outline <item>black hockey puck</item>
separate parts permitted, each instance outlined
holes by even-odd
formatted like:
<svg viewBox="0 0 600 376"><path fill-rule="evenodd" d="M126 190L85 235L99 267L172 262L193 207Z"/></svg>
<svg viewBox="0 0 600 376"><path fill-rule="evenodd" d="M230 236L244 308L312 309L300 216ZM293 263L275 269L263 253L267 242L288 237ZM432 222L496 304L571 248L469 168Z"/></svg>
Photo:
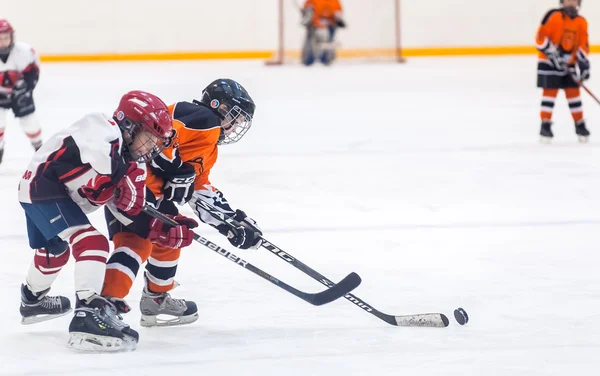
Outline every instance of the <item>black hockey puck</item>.
<svg viewBox="0 0 600 376"><path fill-rule="evenodd" d="M468 323L469 318L468 315L464 309L459 307L460 308L455 309L454 312L454 316L456 320L460 325L464 325L467 323Z"/></svg>

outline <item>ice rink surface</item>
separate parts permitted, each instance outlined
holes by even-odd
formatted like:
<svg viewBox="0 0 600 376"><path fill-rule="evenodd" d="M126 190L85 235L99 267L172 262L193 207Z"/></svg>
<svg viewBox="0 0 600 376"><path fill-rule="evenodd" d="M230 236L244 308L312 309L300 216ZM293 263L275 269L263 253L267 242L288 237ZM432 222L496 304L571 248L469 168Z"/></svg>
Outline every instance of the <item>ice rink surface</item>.
<svg viewBox="0 0 600 376"><path fill-rule="evenodd" d="M33 151L16 123L9 124L4 162L0 166L0 240L4 252L0 277L0 375L329 375L579 375L595 373L600 365L600 248L600 107L583 93L584 110L592 136L589 145L578 144L564 95L557 103L554 120L555 142L545 146L538 143L540 92L535 86L535 57L409 59L407 64L345 64L307 69L299 66L265 67L259 61L219 62L63 64L44 64L35 97L46 137L92 111L112 113L122 93L135 88L151 91L170 102L199 98L202 88L216 77L233 77L245 86L258 104L252 129L239 144L223 147L211 181L224 192L229 201L255 218L271 241L336 282L352 270L362 275L363 284L353 292L381 311L391 314L444 312L452 319L446 329L392 327L342 299L322 307L312 307L197 244L183 251L173 296L198 302L200 319L190 326L165 328L140 328L138 305L142 287L141 274L128 299L135 310L124 318L141 334L136 352L116 354L78 354L65 347L70 316L32 326L20 326L19 290L32 256L27 241L24 216L17 200L17 184ZM235 253L285 281L314 293L324 287L267 252L231 250ZM73 297L72 259L51 291ZM462 328L454 320L451 312L460 305L470 314L470 323ZM217 233L202 226L201 234L232 249ZM92 216L93 223L106 234L101 213ZM594 77L588 85L600 93L600 85Z"/></svg>

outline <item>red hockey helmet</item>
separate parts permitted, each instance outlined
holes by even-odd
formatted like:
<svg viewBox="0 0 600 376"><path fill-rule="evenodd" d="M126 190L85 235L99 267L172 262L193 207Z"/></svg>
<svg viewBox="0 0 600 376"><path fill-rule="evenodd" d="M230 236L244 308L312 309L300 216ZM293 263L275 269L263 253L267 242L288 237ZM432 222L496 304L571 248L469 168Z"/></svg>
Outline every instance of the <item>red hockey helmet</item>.
<svg viewBox="0 0 600 376"><path fill-rule="evenodd" d="M0 20L0 34L10 34L10 40L11 40L9 45L4 47L0 47L0 55L4 55L9 54L14 45L14 30L12 26L7 20L1 19Z"/></svg>
<svg viewBox="0 0 600 376"><path fill-rule="evenodd" d="M124 155L129 157L130 159L142 162L148 162L157 156L163 149L169 145L172 135L172 119L167 106L161 99L150 93L137 90L126 93L121 99L119 105L113 115L122 131L127 150L124 150Z"/></svg>

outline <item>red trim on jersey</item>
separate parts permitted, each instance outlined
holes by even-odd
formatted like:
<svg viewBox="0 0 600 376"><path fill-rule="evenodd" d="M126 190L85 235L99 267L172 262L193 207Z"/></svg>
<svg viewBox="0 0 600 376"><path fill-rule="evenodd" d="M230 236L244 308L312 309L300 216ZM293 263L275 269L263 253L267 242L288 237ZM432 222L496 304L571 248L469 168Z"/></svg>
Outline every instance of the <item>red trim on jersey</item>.
<svg viewBox="0 0 600 376"><path fill-rule="evenodd" d="M56 152L52 158L52 159L46 161L43 169L42 172L43 173L45 172L50 163L50 162L55 161L61 157L67 149L66 144L65 146L63 141L63 146Z"/></svg>
<svg viewBox="0 0 600 376"><path fill-rule="evenodd" d="M64 174L60 176L59 177L59 181L66 183L75 179L88 172L91 168L91 167L87 165L83 165L75 168Z"/></svg>

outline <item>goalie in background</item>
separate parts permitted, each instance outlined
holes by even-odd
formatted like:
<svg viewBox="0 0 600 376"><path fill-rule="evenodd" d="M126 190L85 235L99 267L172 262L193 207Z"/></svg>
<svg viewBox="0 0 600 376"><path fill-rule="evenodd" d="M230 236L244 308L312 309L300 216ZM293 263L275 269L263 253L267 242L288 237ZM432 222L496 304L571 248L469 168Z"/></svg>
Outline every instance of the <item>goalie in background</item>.
<svg viewBox="0 0 600 376"><path fill-rule="evenodd" d="M560 0L561 7L547 12L539 26L536 38L536 46L539 51L537 86L543 89L543 96L541 106L541 128L540 133L542 142L549 143L553 137L551 122L555 101L559 90L564 89L568 102L572 117L575 123L575 130L580 142L587 142L590 133L586 127L580 93L580 82L590 79L590 69L588 33L588 25L586 19L578 14L581 0Z"/></svg>
<svg viewBox="0 0 600 376"><path fill-rule="evenodd" d="M309 66L313 64L317 59L326 65L331 64L336 57L335 44L335 34L338 27L343 28L347 26L343 18L341 5L339 0L307 0L301 10L302 14L302 25L306 27L306 36L302 51L301 60L304 65Z"/></svg>

